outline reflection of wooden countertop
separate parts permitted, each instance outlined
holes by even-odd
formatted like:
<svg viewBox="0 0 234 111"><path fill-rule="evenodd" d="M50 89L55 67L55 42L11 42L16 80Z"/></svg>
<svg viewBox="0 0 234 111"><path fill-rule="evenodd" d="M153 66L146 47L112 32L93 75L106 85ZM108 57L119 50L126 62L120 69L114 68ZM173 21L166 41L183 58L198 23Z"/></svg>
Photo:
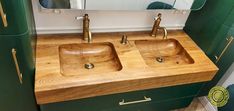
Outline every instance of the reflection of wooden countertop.
<svg viewBox="0 0 234 111"><path fill-rule="evenodd" d="M121 33L117 33L93 34L93 42L111 42L114 46L116 50L119 57L121 63L123 67L121 71L108 73L98 74L89 74L73 76L63 76L60 72L60 66L58 50L58 46L62 44L80 43L84 43L80 36L76 34L58 35L38 35L36 54L36 66L35 85L35 89L36 99L38 104L43 104L64 101L96 96L119 93L140 90L169 86L185 84L191 83L202 82L211 80L217 71L217 68L194 42L189 38L187 34L182 31L169 31L168 38L173 38L179 41L180 43L194 60L194 64L178 65L172 65L163 67L153 68L147 66L145 62L141 56L139 50L137 49L133 40L150 40L161 39L161 34L156 38L148 36L150 34L143 32L127 33L131 45L126 46L119 43L121 37Z"/></svg>

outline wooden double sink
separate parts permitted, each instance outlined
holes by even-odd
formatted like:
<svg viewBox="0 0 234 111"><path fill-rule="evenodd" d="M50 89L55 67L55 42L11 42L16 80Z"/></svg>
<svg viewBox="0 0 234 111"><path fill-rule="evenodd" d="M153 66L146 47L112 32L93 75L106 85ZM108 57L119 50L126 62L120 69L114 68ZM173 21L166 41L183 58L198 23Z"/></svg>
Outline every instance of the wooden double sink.
<svg viewBox="0 0 234 111"><path fill-rule="evenodd" d="M112 43L108 42L104 42L102 43L88 43L74 44L70 44L60 45L59 47L59 51L60 63L61 73L65 76L74 76L80 74L85 74L90 73L94 74L103 73L107 73L111 72L120 71L122 68L121 62ZM159 67L165 67L165 65L173 65L188 64L192 64L195 62L194 61L191 57L178 41L174 39L166 39L164 40L137 40L134 42L146 64L150 67L156 68Z"/></svg>
<svg viewBox="0 0 234 111"><path fill-rule="evenodd" d="M168 39L161 39L162 35L160 35L156 38L149 36L149 33L128 33L128 42L124 45L120 43L121 38L121 34L97 34L93 36L93 43L87 43L83 41L81 36L73 35L45 35L39 36L37 41L36 58L35 92L36 98L38 104L44 104L79 99L126 92L149 89L194 83L203 82L211 80L217 71L218 69L213 63L205 54L192 40L187 34L182 31L169 31L168 35Z"/></svg>

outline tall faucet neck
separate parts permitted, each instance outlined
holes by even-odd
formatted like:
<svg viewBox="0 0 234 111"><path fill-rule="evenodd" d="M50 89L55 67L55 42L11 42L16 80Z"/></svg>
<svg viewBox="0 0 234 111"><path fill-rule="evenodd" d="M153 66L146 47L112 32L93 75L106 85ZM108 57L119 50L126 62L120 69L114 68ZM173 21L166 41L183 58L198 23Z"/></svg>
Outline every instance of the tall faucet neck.
<svg viewBox="0 0 234 111"><path fill-rule="evenodd" d="M90 21L89 16L88 14L83 15L85 16L79 17L75 17L76 20L81 20L82 18L83 22L83 40L90 42L92 39L92 37L90 33L89 25Z"/></svg>
<svg viewBox="0 0 234 111"><path fill-rule="evenodd" d="M89 30L90 32L89 27L90 20L88 14L85 14L83 17L83 40L88 40L89 36Z"/></svg>
<svg viewBox="0 0 234 111"><path fill-rule="evenodd" d="M83 25L85 28L89 28L89 24L90 20L88 14L85 14L83 17Z"/></svg>
<svg viewBox="0 0 234 111"><path fill-rule="evenodd" d="M157 17L155 19L155 27L159 28L160 26L161 20L161 16L162 16L160 12Z"/></svg>

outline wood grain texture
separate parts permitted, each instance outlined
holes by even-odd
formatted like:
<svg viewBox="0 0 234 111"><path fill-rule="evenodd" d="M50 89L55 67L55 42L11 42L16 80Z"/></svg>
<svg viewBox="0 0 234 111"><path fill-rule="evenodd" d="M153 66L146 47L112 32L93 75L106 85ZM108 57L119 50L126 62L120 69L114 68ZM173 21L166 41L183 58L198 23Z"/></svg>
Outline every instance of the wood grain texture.
<svg viewBox="0 0 234 111"><path fill-rule="evenodd" d="M60 45L59 48L60 65L61 71L60 71L63 76L70 76L83 75L90 74L108 73L118 71L122 69L122 67L115 50L113 45L110 43L91 43L93 44L87 43L83 43L81 44L70 44ZM85 66L87 64L92 64L94 68L90 69L86 69Z"/></svg>
<svg viewBox="0 0 234 111"><path fill-rule="evenodd" d="M107 73L94 73L78 74L79 72L72 74L74 76L65 76L61 73L60 66L59 47L63 45L70 44L86 43L81 36L75 34L59 35L39 35L37 43L36 62L35 91L37 104L43 104L78 99L118 93L140 90L163 87L177 85L207 81L211 80L214 76L218 69L194 42L190 39L188 35L182 31L169 31L168 38L177 40L183 49L177 48L175 47L176 50L185 50L188 55L183 55L179 57L188 58L182 61L188 61L184 64L172 64L156 65L159 67L152 67L146 63L139 50L136 45L135 40L161 40L161 36L156 38L149 36L149 32L134 32L126 33L128 36L129 44L125 45L120 44L121 34L123 33L113 33L93 34L93 43L99 43L108 42L112 44L118 56L118 58L122 66L122 70L113 70ZM172 53L176 56L181 53ZM193 59L193 62L189 61Z"/></svg>
<svg viewBox="0 0 234 111"><path fill-rule="evenodd" d="M165 40L139 40L135 41L135 43L141 54L147 65L153 67L157 68L158 67L163 67L166 65L177 65L186 64L190 64L194 63L194 61L184 48L181 45L177 40L173 39L169 39ZM162 59L161 61L163 62L157 61L157 58L161 58Z"/></svg>

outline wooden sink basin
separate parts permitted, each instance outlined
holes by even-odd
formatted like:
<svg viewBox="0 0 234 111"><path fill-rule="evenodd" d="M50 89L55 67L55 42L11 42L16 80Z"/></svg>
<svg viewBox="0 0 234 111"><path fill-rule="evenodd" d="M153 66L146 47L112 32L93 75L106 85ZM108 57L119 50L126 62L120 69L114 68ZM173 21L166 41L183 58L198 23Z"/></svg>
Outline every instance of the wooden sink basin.
<svg viewBox="0 0 234 111"><path fill-rule="evenodd" d="M166 40L139 40L135 41L135 43L140 52L141 55L145 61L148 66L153 67L158 67L168 65L178 65L189 64L193 64L194 62L194 61L191 57L177 40L173 39L168 39Z"/></svg>
<svg viewBox="0 0 234 111"><path fill-rule="evenodd" d="M79 44L70 44L60 45L59 48L60 66L61 74L65 76L73 76L83 74L88 74L107 73L112 72L119 71L123 68L120 62L116 52L113 45L110 43L81 43Z"/></svg>

